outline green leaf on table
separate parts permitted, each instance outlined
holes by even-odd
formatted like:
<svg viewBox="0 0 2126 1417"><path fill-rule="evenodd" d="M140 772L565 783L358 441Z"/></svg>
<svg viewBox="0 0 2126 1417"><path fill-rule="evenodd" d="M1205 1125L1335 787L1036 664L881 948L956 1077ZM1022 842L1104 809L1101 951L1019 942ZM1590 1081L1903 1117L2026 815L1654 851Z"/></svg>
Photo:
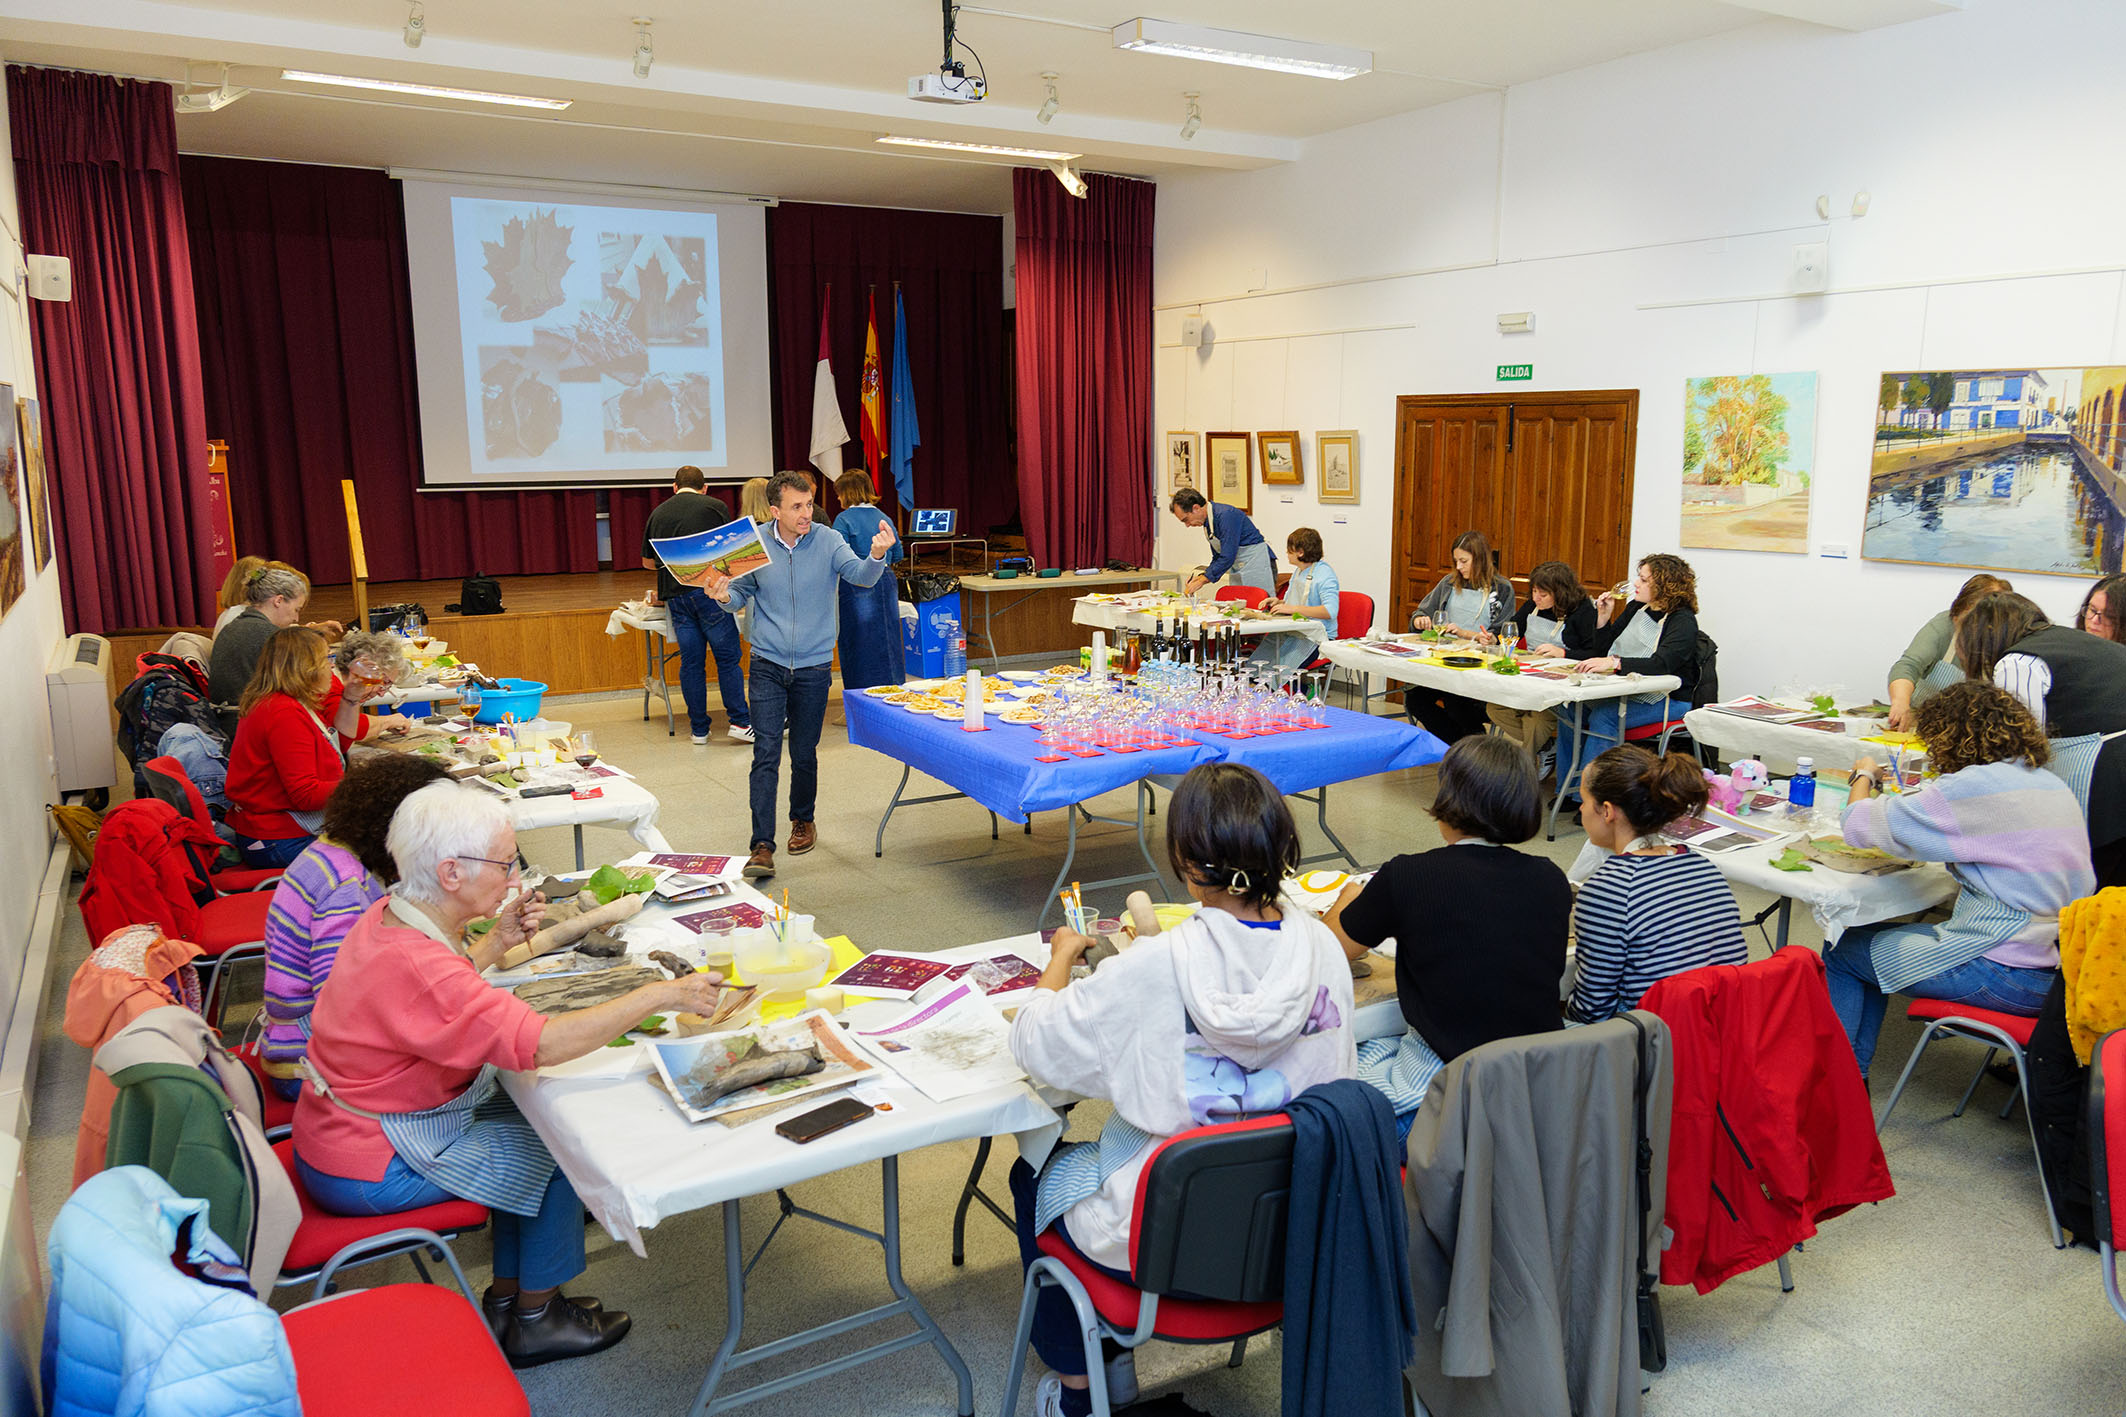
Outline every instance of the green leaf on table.
<svg viewBox="0 0 2126 1417"><path fill-rule="evenodd" d="M1771 865L1776 869L1791 872L1813 871L1813 867L1805 856L1794 847L1789 846L1771 860Z"/></svg>
<svg viewBox="0 0 2126 1417"><path fill-rule="evenodd" d="M610 864L604 864L595 870L584 887L601 905L609 904L629 891L629 877Z"/></svg>
<svg viewBox="0 0 2126 1417"><path fill-rule="evenodd" d="M1835 713L1836 709L1835 698L1828 693L1813 695L1809 700L1816 713L1827 715Z"/></svg>

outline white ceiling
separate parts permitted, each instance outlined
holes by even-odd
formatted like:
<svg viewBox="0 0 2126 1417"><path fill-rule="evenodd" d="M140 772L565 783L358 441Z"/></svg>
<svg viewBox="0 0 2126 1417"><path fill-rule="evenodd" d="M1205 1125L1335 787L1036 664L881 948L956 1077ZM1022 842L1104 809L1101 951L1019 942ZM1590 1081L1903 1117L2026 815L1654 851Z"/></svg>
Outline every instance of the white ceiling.
<svg viewBox="0 0 2126 1417"><path fill-rule="evenodd" d="M786 198L992 212L1009 209L1008 161L969 162L878 148L872 139L886 131L1079 151L1088 169L1148 176L1199 168L1252 167L1295 159L1312 135L1772 19L1862 30L1962 8L1964 0L1348 0L1300 8L1282 0L1018 0L960 10L959 36L985 64L991 97L979 106L937 106L906 99L906 79L938 66L941 10L925 0L681 0L542 0L426 0L427 39L418 50L402 44L406 0L69 0L0 0L0 53L10 60L182 81L186 64L235 64L234 82L255 92L217 114L179 116L179 143L187 151L369 166L448 169L764 193ZM1341 83L1114 50L1108 30L1138 14L1373 50L1375 72ZM387 95L331 97L279 79L282 66L574 99L554 116ZM647 82L631 76L635 14L652 15L657 62ZM1044 94L1040 71L1057 70L1062 109L1050 126L1033 121ZM1200 90L1204 127L1192 142L1178 138L1186 90Z"/></svg>

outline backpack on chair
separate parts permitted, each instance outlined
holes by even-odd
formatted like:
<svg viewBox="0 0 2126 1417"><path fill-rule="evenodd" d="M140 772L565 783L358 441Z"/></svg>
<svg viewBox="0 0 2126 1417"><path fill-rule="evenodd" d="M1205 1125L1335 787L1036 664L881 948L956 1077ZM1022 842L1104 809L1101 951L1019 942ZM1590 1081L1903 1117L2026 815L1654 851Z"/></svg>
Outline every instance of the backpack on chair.
<svg viewBox="0 0 2126 1417"><path fill-rule="evenodd" d="M172 655L150 652L137 657L137 676L121 690L114 706L119 716L117 741L135 775L135 796L149 796L149 788L141 764L158 753L162 735L176 723L191 723L207 734L225 758L230 744L211 703L206 672L194 661Z"/></svg>

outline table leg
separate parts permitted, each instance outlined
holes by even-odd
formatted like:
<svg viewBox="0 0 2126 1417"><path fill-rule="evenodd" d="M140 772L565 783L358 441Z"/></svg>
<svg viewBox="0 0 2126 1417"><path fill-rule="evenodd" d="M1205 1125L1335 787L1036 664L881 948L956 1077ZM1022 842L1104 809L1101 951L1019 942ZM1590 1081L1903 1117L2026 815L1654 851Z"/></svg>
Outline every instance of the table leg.
<svg viewBox="0 0 2126 1417"><path fill-rule="evenodd" d="M1340 858L1349 864L1352 871L1361 871L1363 867L1356 857L1335 834L1329 825L1326 815L1326 802L1329 786L1325 783L1310 796L1305 793L1290 794L1294 799L1315 804L1319 829L1335 849L1331 851L1301 858L1301 865Z"/></svg>
<svg viewBox="0 0 2126 1417"><path fill-rule="evenodd" d="M579 823L573 826L576 871L581 872L585 867L584 837L583 825Z"/></svg>
<svg viewBox="0 0 2126 1417"><path fill-rule="evenodd" d="M651 691L651 682L657 671L655 637L646 628L643 632L646 666L643 684L643 697L642 720L648 722L649 714L648 707Z"/></svg>
<svg viewBox="0 0 2126 1417"><path fill-rule="evenodd" d="M1078 809L1076 805L1065 809L1067 825L1067 843L1065 856L1057 875L1047 892L1045 904L1036 924L1036 931L1043 927L1050 911L1058 903L1063 885L1069 878L1076 851L1078 828Z"/></svg>
<svg viewBox="0 0 2126 1417"><path fill-rule="evenodd" d="M885 811L880 820L875 837L874 858L882 857L883 845L883 835L890 818L900 801L901 795L912 773L912 765L904 764L903 774Z"/></svg>
<svg viewBox="0 0 2126 1417"><path fill-rule="evenodd" d="M740 1340L744 1319L745 1266L743 1261L739 1200L734 1199L723 1202L727 1310L725 1333L713 1358L691 1411L692 1417L701 1417L709 1410L713 1396Z"/></svg>
<svg viewBox="0 0 2126 1417"><path fill-rule="evenodd" d="M1556 768L1557 791L1549 809L1546 836L1547 841L1555 841L1558 813L1567 794L1572 774L1570 767L1561 757ZM1576 699L1573 703L1574 743L1574 752L1576 756L1585 751L1584 702Z"/></svg>
<svg viewBox="0 0 2126 1417"><path fill-rule="evenodd" d="M971 1203L978 1201L1008 1228L1015 1228L1015 1219L1004 1212L980 1187L993 1144L993 1138L985 1136L980 1140L975 1158L963 1186L954 1216L951 1261L955 1267L964 1265L964 1238L966 1220Z"/></svg>
<svg viewBox="0 0 2126 1417"><path fill-rule="evenodd" d="M985 643L989 652L990 666L993 671L1000 667L1000 660L993 634L993 596L985 590L982 594L984 606L984 633Z"/></svg>
<svg viewBox="0 0 2126 1417"><path fill-rule="evenodd" d="M1792 897L1782 897L1779 905L1777 929L1774 947L1775 952L1786 947L1788 943L1793 901Z"/></svg>

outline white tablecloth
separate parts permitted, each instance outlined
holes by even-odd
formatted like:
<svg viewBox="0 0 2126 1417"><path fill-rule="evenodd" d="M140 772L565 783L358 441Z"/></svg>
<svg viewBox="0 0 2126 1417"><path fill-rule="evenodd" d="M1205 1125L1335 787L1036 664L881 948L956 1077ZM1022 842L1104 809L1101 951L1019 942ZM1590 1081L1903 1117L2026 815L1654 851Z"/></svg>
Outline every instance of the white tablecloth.
<svg viewBox="0 0 2126 1417"><path fill-rule="evenodd" d="M624 602L610 614L605 632L610 636L618 637L634 631L641 631L671 638L671 629L668 611L662 606L651 607L638 602Z"/></svg>
<svg viewBox="0 0 2126 1417"><path fill-rule="evenodd" d="M1863 741L1863 736L1883 733L1887 726L1882 720L1840 718L1846 729L1840 734L1761 721L1709 708L1694 709L1685 716L1685 726L1696 743L1716 748L1728 760L1757 757L1779 772L1793 772L1798 756L1810 755L1819 776L1835 772L1841 781L1861 756L1869 756L1886 765L1893 761L1890 745ZM1910 748L1898 750L1911 757Z"/></svg>
<svg viewBox="0 0 2126 1417"><path fill-rule="evenodd" d="M1571 703L1609 700L1637 694L1675 692L1682 684L1676 676L1587 675L1579 685L1525 674L1504 676L1485 669L1456 670L1367 649L1358 641L1339 640L1326 643L1323 653L1331 663L1350 670L1442 690L1510 708L1539 711ZM1411 637L1395 637L1408 643Z"/></svg>
<svg viewBox="0 0 2126 1417"><path fill-rule="evenodd" d="M1073 607L1073 623L1114 632L1125 629L1148 633L1154 629L1155 620L1163 618L1170 626L1174 620L1171 612L1162 617L1152 611L1133 610L1124 604L1079 599ZM1231 620L1243 636L1257 636L1280 633L1300 633L1318 642L1325 642L1327 637L1323 621L1280 616L1261 620ZM1179 607L1190 603L1186 601L1168 602Z"/></svg>

